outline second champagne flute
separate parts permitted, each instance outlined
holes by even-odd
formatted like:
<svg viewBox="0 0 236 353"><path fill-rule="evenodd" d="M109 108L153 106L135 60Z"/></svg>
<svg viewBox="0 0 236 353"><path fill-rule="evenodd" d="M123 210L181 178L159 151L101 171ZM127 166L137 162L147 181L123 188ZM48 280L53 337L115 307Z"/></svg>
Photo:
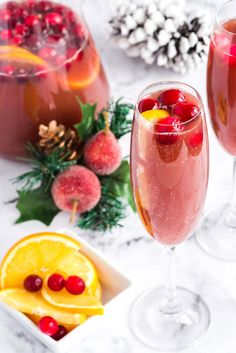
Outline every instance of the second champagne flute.
<svg viewBox="0 0 236 353"><path fill-rule="evenodd" d="M220 204L206 213L197 234L198 241L202 248L211 255L219 259L227 261L236 261L236 0L229 0L220 7L216 17L215 27L211 37L211 41L209 53L207 73L207 89L208 103L211 121L216 135L220 143L223 147L234 159L233 185L232 186L231 199L229 202Z"/></svg>
<svg viewBox="0 0 236 353"><path fill-rule="evenodd" d="M203 207L206 194L208 179L208 138L202 101L198 93L190 86L177 82L161 82L147 87L140 95L136 106L133 123L131 149L131 172L133 192L139 217L149 234L157 241L162 244L166 255L165 276L165 288L151 289L138 298L134 304L131 313L131 325L136 336L145 344L153 348L168 351L176 351L190 346L206 333L210 320L208 308L200 296L184 288L176 287L175 281L174 255L176 246L186 240L193 230L200 216Z"/></svg>

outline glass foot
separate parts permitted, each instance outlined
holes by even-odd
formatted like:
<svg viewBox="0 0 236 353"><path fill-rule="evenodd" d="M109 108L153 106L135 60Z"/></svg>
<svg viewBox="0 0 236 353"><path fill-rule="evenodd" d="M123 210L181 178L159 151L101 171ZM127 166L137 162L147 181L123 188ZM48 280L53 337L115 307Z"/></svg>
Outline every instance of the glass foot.
<svg viewBox="0 0 236 353"><path fill-rule="evenodd" d="M230 204L225 204L210 210L203 215L203 218L198 229L197 228L196 237L197 241L202 249L212 256L221 260L228 261L236 261L236 228L235 219L230 213Z"/></svg>
<svg viewBox="0 0 236 353"><path fill-rule="evenodd" d="M153 289L146 292L137 299L133 305L130 315L130 320L132 329L136 337L145 345L158 350L167 351L176 351L190 347L206 334L210 321L210 316L208 308L200 296L180 287L177 287L177 292L180 303L181 309L178 313L172 314L167 314L162 311L162 307L164 296L164 289Z"/></svg>

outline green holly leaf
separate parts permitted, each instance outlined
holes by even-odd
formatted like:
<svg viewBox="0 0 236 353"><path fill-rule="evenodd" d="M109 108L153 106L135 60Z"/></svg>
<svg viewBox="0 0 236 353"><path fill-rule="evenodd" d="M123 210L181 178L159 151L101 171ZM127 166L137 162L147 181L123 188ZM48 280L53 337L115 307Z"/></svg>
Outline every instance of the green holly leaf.
<svg viewBox="0 0 236 353"><path fill-rule="evenodd" d="M123 160L119 168L112 174L108 177L104 177L101 182L109 187L109 188L113 193L116 197L119 197L127 200L134 212L136 209L135 204L134 202L131 183L130 178L130 168L129 163L127 160Z"/></svg>
<svg viewBox="0 0 236 353"><path fill-rule="evenodd" d="M38 220L46 225L50 225L53 219L60 211L55 205L52 199L50 192L46 191L42 187L32 190L22 191L18 191L19 199L18 197L17 208L20 212L20 216L15 223L20 223L25 221L34 220Z"/></svg>
<svg viewBox="0 0 236 353"><path fill-rule="evenodd" d="M80 106L82 113L82 117L81 122L78 123L73 126L76 130L78 134L81 143L82 142L89 138L93 130L94 126L95 118L96 104L90 105L92 104L83 104L78 97L78 102Z"/></svg>

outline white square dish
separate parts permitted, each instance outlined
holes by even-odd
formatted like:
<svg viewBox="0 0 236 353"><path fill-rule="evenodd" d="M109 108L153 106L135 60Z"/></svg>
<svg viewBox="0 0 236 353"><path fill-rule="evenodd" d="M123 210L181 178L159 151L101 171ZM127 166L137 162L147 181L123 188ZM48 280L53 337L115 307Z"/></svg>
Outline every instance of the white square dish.
<svg viewBox="0 0 236 353"><path fill-rule="evenodd" d="M87 321L70 332L63 338L59 341L54 340L40 331L36 325L25 315L7 305L0 303L0 307L8 313L15 319L29 332L45 345L48 349L55 353L65 353L71 349L81 340L87 337L93 333L95 329L99 326L106 316L107 311L112 312L112 307L116 305L116 301L121 295L125 294L125 292L131 285L131 281L115 267L97 250L90 245L77 235L66 229L62 229L57 232L71 236L80 242L82 252L89 257L96 267L102 287L102 299L105 310L104 316L94 316L87 319Z"/></svg>

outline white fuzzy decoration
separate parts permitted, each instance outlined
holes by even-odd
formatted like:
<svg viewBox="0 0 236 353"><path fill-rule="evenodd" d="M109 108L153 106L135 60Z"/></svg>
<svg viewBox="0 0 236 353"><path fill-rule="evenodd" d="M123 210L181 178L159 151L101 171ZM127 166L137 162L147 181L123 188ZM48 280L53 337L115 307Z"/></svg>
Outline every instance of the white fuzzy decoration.
<svg viewBox="0 0 236 353"><path fill-rule="evenodd" d="M110 20L111 36L114 44L126 52L129 57L141 57L147 64L151 64L155 63L159 66L172 69L177 72L185 73L189 70L196 68L206 60L210 38L211 29L211 18L207 11L192 10L190 14L185 12L186 8L185 0L150 0L146 1L136 0L132 2L125 1L117 10L117 15Z"/></svg>

